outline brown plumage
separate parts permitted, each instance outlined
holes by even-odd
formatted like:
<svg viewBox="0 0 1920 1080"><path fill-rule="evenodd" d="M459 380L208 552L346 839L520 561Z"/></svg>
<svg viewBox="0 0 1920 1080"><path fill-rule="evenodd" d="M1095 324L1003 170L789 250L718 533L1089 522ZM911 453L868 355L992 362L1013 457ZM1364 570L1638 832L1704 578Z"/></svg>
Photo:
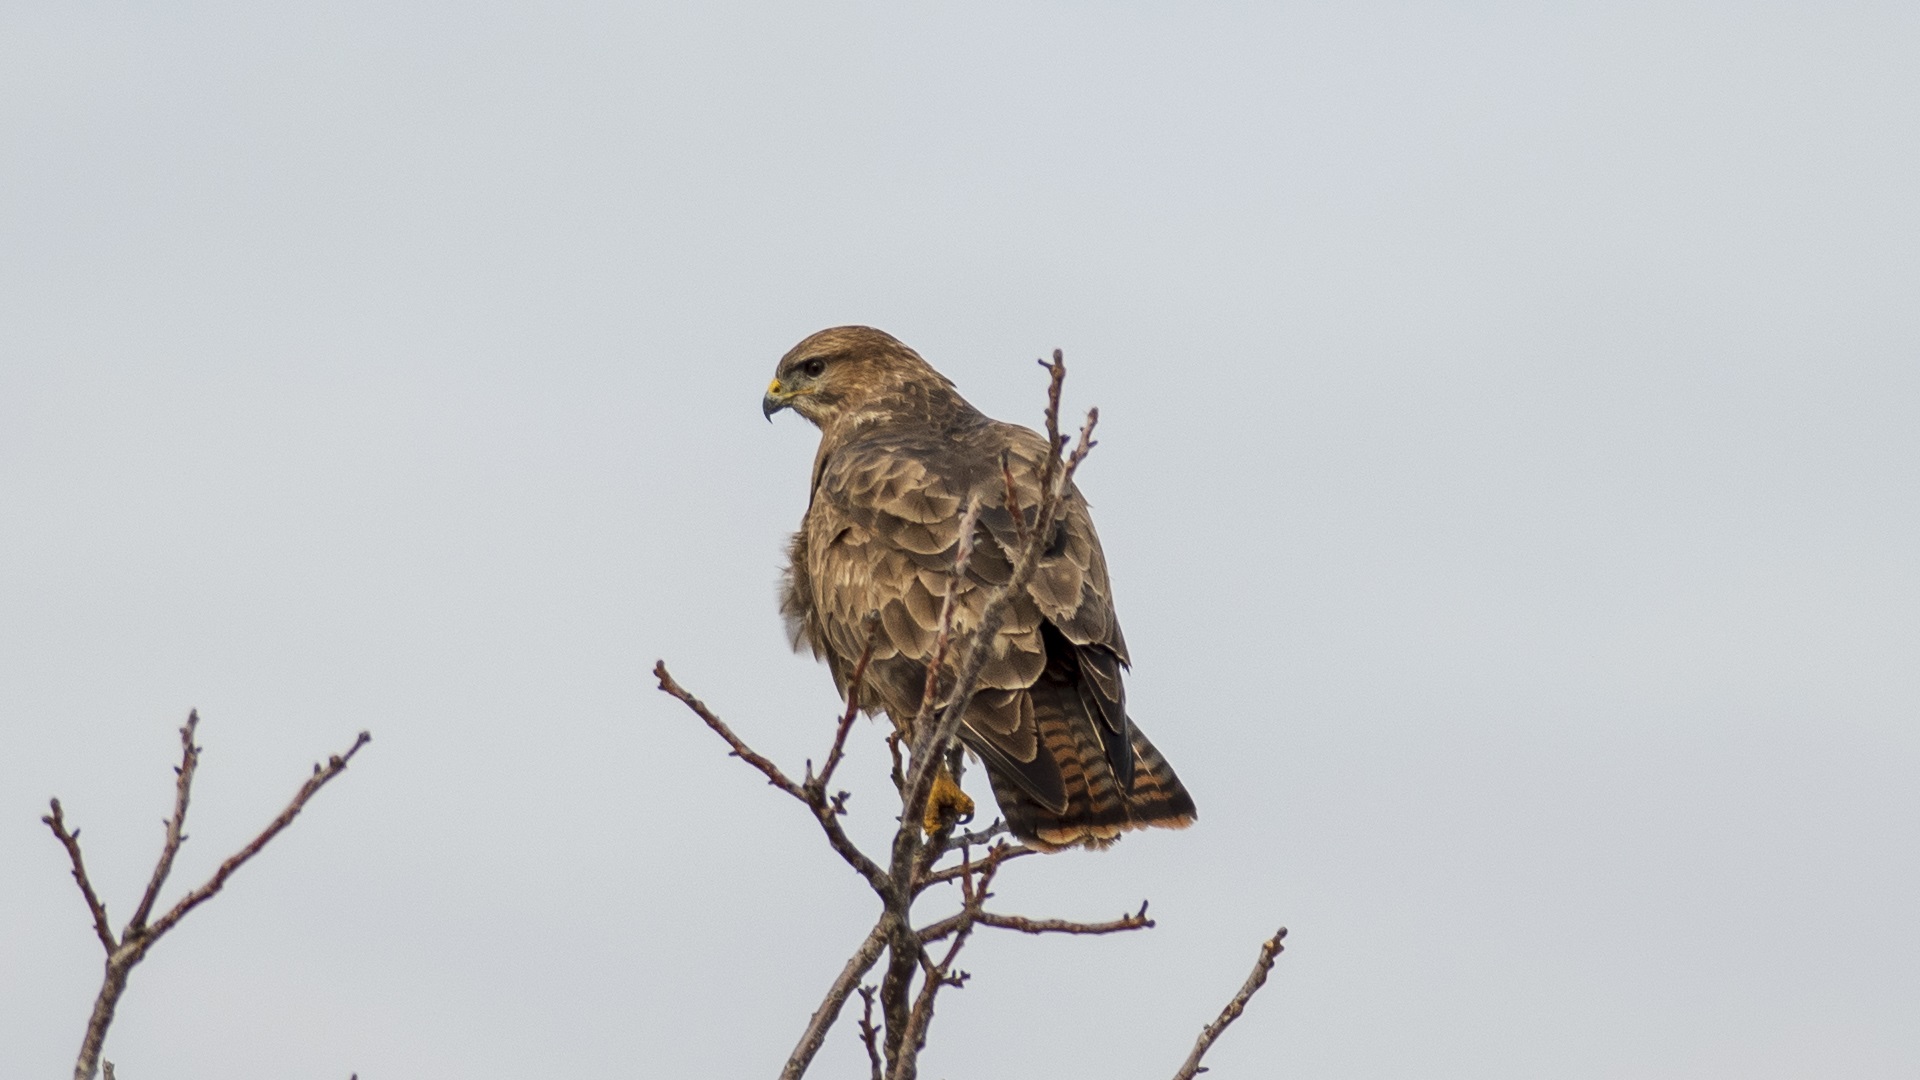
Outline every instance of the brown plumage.
<svg viewBox="0 0 1920 1080"><path fill-rule="evenodd" d="M789 407L821 428L808 511L790 546L781 604L793 641L826 661L843 696L866 639L869 614L879 615L875 652L861 689L862 707L908 724L919 709L966 505L976 495L983 503L971 557L956 594L953 667L957 666L992 588L1009 580L1021 529L1008 509L1002 460L1008 464L1023 517L1030 524L1040 499L1039 475L1048 448L1043 435L983 416L914 351L881 330L842 326L812 335L784 355L762 405L767 415ZM1127 716L1122 675L1130 660L1113 608L1104 558L1085 501L1072 489L1039 568L1024 594L1013 599L961 728L961 741L983 761L1004 817L1017 837L1038 847L1106 846L1124 830L1148 826L1185 827L1195 818L1194 803L1168 764Z"/></svg>

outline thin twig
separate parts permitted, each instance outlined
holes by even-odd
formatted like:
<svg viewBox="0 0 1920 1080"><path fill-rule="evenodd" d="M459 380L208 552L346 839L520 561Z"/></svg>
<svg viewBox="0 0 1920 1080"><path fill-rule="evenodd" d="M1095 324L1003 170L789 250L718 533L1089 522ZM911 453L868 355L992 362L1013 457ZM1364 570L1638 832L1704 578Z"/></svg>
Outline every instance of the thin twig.
<svg viewBox="0 0 1920 1080"><path fill-rule="evenodd" d="M868 632L863 649L849 680L846 708L836 728L835 735L821 772L817 777L809 776L803 785L811 797L822 796L842 759L846 740L858 714L862 683L877 643L880 626L878 618L871 615L868 620Z"/></svg>
<svg viewBox="0 0 1920 1080"><path fill-rule="evenodd" d="M878 1041L878 1030L873 1023L873 1012L875 1000L876 987L868 985L859 987L858 992L863 1002L863 1014L858 1023L860 1034L870 1062L870 1080L883 1080L883 1064Z"/></svg>
<svg viewBox="0 0 1920 1080"><path fill-rule="evenodd" d="M905 794L905 777L902 753L903 736L901 731L897 729L886 734L886 742L890 758L890 778L898 793Z"/></svg>
<svg viewBox="0 0 1920 1080"><path fill-rule="evenodd" d="M48 825L68 853L72 867L71 873L82 893L92 918L97 937L110 958L119 946L111 930L107 912L91 883L87 873L79 843L79 831L68 832L65 825L61 803L55 798L50 800L50 813L41 819Z"/></svg>
<svg viewBox="0 0 1920 1080"><path fill-rule="evenodd" d="M219 892L233 873L253 857L294 820L313 796L347 767L352 757L372 740L369 732L362 731L344 754L331 757L325 765L315 764L313 773L300 788L286 808L257 836L237 853L225 860L209 880L182 898L147 933L148 940L157 940L181 920L187 913Z"/></svg>
<svg viewBox="0 0 1920 1080"><path fill-rule="evenodd" d="M1250 975L1231 1001L1223 1008L1218 1017L1203 1029L1187 1059L1175 1075L1173 1080L1191 1080L1205 1068L1199 1064L1214 1042L1229 1025L1241 1015L1252 996L1264 985L1279 953L1284 950L1283 941L1287 934L1286 928L1282 927L1273 936L1263 943Z"/></svg>
<svg viewBox="0 0 1920 1080"><path fill-rule="evenodd" d="M893 921L890 913L882 916L848 961L829 989L821 1004L814 1013L798 1044L780 1073L781 1080L798 1080L803 1076L836 1020L847 998L876 963L892 934Z"/></svg>
<svg viewBox="0 0 1920 1080"><path fill-rule="evenodd" d="M963 833L952 834L944 848L946 852L965 846L972 845L976 846L983 845L1001 836L1011 835L1010 829L1002 818L995 818L992 822L982 828Z"/></svg>
<svg viewBox="0 0 1920 1080"><path fill-rule="evenodd" d="M975 530L982 507L977 493L970 500L960 523L954 558L940 613L939 626L931 656L926 666L922 703L910 736L918 741L919 729L936 704L940 679L950 647L952 627L960 584L972 556Z"/></svg>
<svg viewBox="0 0 1920 1080"><path fill-rule="evenodd" d="M963 858L963 862L924 874L920 883L923 887L955 881L971 873L978 873L983 863L969 861ZM1037 849L1018 844L1009 846L1001 862L1043 853Z"/></svg>
<svg viewBox="0 0 1920 1080"><path fill-rule="evenodd" d="M146 926L161 889L170 873L179 849L186 837L183 831L190 798L191 783L198 763L200 749L193 740L199 721L197 710L192 710L181 730L182 762L176 769L176 789L174 811L167 824L163 849L138 906L128 923L126 934L130 936Z"/></svg>
<svg viewBox="0 0 1920 1080"><path fill-rule="evenodd" d="M887 872L857 847L841 826L839 800L830 800L793 782L770 760L754 751L699 699L683 688L672 678L663 661L658 661L654 670L660 689L684 703L731 747L733 755L742 759L765 775L771 784L807 805L820 825L833 849L882 895L892 887Z"/></svg>
<svg viewBox="0 0 1920 1080"><path fill-rule="evenodd" d="M1048 402L1044 414L1048 443L1048 458L1043 464L1041 487L1043 497L1052 490L1052 482L1058 456L1063 449L1059 426L1060 405L1065 375L1064 355L1062 349L1054 349L1051 363L1044 361L1037 361L1049 370Z"/></svg>
<svg viewBox="0 0 1920 1080"><path fill-rule="evenodd" d="M802 787L787 777L774 762L753 750L720 718L702 701L680 686L669 673L663 661L657 661L653 671L661 690L681 701L729 745L732 754L755 768L768 778L769 784L806 803L807 797Z"/></svg>
<svg viewBox="0 0 1920 1080"><path fill-rule="evenodd" d="M975 924L1018 931L1036 935L1050 933L1082 935L1099 935L1152 928L1157 924L1146 916L1147 906L1144 902L1138 912L1102 922L1084 922L1055 919L1034 919L985 911L976 911L970 917L963 913L922 927L920 934L923 942L930 944L956 932L964 921L969 920Z"/></svg>
<svg viewBox="0 0 1920 1080"><path fill-rule="evenodd" d="M1028 539L1028 532L1022 509L1018 497L1008 452L1003 450L1001 454L1001 470L1007 511L1012 517L1017 545L1024 548Z"/></svg>
<svg viewBox="0 0 1920 1080"><path fill-rule="evenodd" d="M1097 935L1152 928L1157 924L1146 915L1148 905L1144 901L1137 912L1102 922L1083 922L1055 919L1034 919L983 911L978 913L976 920L979 924L1031 934L1056 933L1086 935Z"/></svg>

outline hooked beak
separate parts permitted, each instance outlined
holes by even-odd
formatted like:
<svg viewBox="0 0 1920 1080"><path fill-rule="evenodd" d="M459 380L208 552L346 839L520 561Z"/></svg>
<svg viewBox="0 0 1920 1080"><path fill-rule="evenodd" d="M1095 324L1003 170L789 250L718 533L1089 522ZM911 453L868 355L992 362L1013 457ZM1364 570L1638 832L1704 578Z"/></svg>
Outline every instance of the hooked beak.
<svg viewBox="0 0 1920 1080"><path fill-rule="evenodd" d="M775 379L770 384L763 398L763 414L770 423L773 416L776 412L789 407L793 395L789 392L784 391L779 380Z"/></svg>

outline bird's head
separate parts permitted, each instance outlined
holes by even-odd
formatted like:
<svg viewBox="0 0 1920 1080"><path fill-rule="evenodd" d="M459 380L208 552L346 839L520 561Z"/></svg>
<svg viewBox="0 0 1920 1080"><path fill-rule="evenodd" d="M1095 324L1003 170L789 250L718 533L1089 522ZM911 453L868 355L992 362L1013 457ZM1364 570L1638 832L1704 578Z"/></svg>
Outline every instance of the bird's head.
<svg viewBox="0 0 1920 1080"><path fill-rule="evenodd" d="M929 391L951 393L953 385L902 342L883 331L863 326L843 326L820 331L803 340L784 355L763 398L763 412L770 420L777 411L792 409L824 431L897 410L914 401L926 401Z"/></svg>

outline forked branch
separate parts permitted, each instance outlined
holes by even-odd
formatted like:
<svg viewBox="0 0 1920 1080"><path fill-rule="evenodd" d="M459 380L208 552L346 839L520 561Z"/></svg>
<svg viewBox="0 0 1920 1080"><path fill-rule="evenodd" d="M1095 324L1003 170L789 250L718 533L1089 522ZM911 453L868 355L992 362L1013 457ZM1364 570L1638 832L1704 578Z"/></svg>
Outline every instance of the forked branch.
<svg viewBox="0 0 1920 1080"><path fill-rule="evenodd" d="M176 771L174 810L167 822L163 848L136 910L118 937L112 932L105 907L93 887L85 869L77 830L68 831L59 799L50 799L50 813L42 818L66 851L106 957L105 971L73 1073L75 1080L94 1080L104 1040L131 971L159 939L196 907L218 893L231 876L292 822L312 797L346 767L354 755L371 740L370 734L362 731L346 751L314 766L314 771L283 810L266 828L236 854L225 860L209 880L186 894L155 922L147 923L186 835L184 828L200 749L194 738L199 720L195 711L181 728L182 760Z"/></svg>

